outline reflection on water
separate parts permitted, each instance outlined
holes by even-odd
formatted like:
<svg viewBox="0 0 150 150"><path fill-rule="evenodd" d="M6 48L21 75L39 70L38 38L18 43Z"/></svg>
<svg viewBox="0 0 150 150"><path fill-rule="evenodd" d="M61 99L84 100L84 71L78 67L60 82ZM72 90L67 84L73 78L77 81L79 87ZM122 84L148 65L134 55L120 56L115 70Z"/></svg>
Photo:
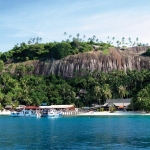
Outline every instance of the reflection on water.
<svg viewBox="0 0 150 150"><path fill-rule="evenodd" d="M89 149L132 149L150 149L150 130L149 126L150 122L150 116L104 116L102 117L68 117L52 119L50 118L22 118L4 117L0 117L0 149L81 149L85 150Z"/></svg>

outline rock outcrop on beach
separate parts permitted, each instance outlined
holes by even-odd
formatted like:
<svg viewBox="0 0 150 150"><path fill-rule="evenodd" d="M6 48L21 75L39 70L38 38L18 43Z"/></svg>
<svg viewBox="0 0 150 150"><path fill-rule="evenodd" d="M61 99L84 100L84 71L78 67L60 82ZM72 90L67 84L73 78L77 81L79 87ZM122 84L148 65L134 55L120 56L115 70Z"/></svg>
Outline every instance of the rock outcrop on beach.
<svg viewBox="0 0 150 150"><path fill-rule="evenodd" d="M66 58L60 60L36 61L38 60L31 62L33 63L28 63L28 65L32 65L34 67L33 74L36 75L42 75L47 76L51 74L60 75L64 78L71 78L77 75L85 75L87 71L92 71L90 72L96 71L100 72L101 71L108 73L106 72L113 70L121 70L121 69L126 71L128 69L132 70L134 69L141 70L142 68L146 69L150 69L150 58L148 57L143 57L142 54L150 47L133 47L124 49L116 48L113 47L109 49L109 54L105 54L104 55L102 51L94 51L94 50L90 52L80 54L67 56Z"/></svg>

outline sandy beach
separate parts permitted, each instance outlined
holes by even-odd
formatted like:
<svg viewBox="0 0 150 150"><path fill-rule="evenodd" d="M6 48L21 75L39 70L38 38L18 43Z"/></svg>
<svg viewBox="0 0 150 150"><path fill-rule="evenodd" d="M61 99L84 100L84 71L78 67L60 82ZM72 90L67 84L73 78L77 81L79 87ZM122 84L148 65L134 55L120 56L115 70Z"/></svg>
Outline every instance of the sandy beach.
<svg viewBox="0 0 150 150"><path fill-rule="evenodd" d="M112 112L114 113L107 111L101 112L97 112L91 111L90 112L82 113L79 114L79 116L110 116L125 115L150 115L150 113L145 113L137 112L129 111L131 112L120 111Z"/></svg>

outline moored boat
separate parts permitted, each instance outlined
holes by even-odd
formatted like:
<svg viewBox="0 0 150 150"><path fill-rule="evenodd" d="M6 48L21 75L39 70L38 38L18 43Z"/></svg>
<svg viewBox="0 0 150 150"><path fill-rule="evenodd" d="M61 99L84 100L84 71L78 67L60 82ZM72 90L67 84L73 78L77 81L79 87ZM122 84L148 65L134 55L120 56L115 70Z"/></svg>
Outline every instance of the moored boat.
<svg viewBox="0 0 150 150"><path fill-rule="evenodd" d="M48 115L46 115L50 118L57 117L62 117L62 112L60 111L54 110L56 109L52 109L48 111Z"/></svg>
<svg viewBox="0 0 150 150"><path fill-rule="evenodd" d="M27 107L19 109L15 110L17 111L12 111L11 114L12 117L40 117L41 115L38 109L38 107L34 106L27 106Z"/></svg>
<svg viewBox="0 0 150 150"><path fill-rule="evenodd" d="M0 111L0 115L9 115L7 116L11 115L11 111L9 110L4 109Z"/></svg>

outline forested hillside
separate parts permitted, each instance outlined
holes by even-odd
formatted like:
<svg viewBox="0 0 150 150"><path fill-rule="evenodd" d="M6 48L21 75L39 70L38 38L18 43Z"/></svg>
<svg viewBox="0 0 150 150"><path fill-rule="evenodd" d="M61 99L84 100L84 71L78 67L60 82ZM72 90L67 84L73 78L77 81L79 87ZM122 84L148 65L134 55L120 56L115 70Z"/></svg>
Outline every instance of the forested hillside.
<svg viewBox="0 0 150 150"><path fill-rule="evenodd" d="M40 43L40 38L37 39L33 39L29 40L28 44L24 43L15 45L13 49L7 52L1 54L0 67L1 74L0 77L0 98L1 108L8 104L16 106L20 104L31 105L39 105L43 102L45 102L49 105L54 104L73 104L77 107L86 106L90 106L94 103L100 104L104 103L107 99L114 98L133 98L133 102L132 104L135 109L143 109L149 110L150 99L149 88L150 84L149 59L149 46L143 46L143 48L139 45L138 47L128 48L119 46L116 48L109 42L105 43L96 41L93 38L86 42L75 37L72 41L67 40L67 41L47 43ZM73 69L71 72L68 66ZM72 66L77 62L79 64ZM49 70L53 70L50 73Z"/></svg>

